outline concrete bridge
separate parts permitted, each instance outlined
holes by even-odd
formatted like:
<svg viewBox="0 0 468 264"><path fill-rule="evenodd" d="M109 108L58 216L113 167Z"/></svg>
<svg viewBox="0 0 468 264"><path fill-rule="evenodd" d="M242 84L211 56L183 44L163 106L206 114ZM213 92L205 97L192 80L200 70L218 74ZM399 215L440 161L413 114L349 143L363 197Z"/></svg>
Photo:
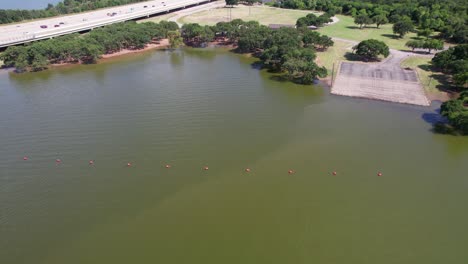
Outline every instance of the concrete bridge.
<svg viewBox="0 0 468 264"><path fill-rule="evenodd" d="M0 48L21 44L38 40L51 38L72 33L81 32L115 23L147 17L154 15L167 13L173 11L208 3L215 0L160 0L156 1L149 1L133 4L108 8L87 12L64 16L55 17L23 23L0 26Z"/></svg>

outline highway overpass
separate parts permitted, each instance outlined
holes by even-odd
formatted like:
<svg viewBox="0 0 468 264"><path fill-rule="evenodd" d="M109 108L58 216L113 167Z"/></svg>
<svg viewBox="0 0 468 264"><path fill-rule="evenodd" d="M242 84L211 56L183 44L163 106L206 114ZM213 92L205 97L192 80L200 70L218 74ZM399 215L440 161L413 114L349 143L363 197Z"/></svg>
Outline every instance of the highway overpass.
<svg viewBox="0 0 468 264"><path fill-rule="evenodd" d="M0 26L0 48L29 42L38 40L51 38L72 33L81 32L111 24L165 13L214 1L217 0L160 0L156 1L149 1L133 4L108 8L87 12L38 20L17 24L9 24L4 26Z"/></svg>

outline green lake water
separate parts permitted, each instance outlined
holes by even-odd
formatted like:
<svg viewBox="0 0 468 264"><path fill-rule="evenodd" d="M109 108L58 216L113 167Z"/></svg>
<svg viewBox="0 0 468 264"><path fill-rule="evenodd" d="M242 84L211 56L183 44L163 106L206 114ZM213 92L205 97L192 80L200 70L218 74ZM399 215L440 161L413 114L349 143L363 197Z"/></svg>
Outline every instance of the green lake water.
<svg viewBox="0 0 468 264"><path fill-rule="evenodd" d="M36 73L17 74L0 72L0 263L69 264L77 263L251 264L298 263L395 264L468 263L468 138L435 134L430 130L438 106L420 107L341 97L329 95L328 88L317 86L303 86L277 80L268 73L254 68L251 59L219 50L186 50L177 52L154 51L111 60L95 65L65 67Z"/></svg>

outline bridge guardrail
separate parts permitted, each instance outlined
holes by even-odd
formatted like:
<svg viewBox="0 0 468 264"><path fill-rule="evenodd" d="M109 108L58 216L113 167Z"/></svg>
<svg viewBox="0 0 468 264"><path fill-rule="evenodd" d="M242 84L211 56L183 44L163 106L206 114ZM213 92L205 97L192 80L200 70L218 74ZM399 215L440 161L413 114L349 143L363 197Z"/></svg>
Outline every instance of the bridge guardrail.
<svg viewBox="0 0 468 264"><path fill-rule="evenodd" d="M182 3L168 4L162 7L150 7L147 9L136 11L125 14L119 14L114 17L107 17L90 21L90 23L85 23L77 25L67 26L66 25L59 28L50 29L39 32L29 33L29 35L0 40L0 47L24 43L36 40L39 40L82 31L104 26L110 24L122 22L159 13L168 12L172 10L192 5L211 2L217 0L188 0Z"/></svg>

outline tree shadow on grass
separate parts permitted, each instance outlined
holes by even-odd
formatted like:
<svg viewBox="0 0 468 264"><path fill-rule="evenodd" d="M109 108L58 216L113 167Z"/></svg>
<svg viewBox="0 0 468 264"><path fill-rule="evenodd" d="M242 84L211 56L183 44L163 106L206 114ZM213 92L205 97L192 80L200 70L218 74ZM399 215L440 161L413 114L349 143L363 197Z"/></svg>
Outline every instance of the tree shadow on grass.
<svg viewBox="0 0 468 264"><path fill-rule="evenodd" d="M416 66L422 70L426 71L431 72L430 77L439 83L439 84L434 87L440 91L445 92L451 94L462 91L451 83L449 76L440 72L439 72L437 68L430 64L424 64Z"/></svg>
<svg viewBox="0 0 468 264"><path fill-rule="evenodd" d="M380 58L375 59L365 58L354 53L350 52L346 52L344 56L346 60L351 61L371 62L379 62L381 61Z"/></svg>
<svg viewBox="0 0 468 264"><path fill-rule="evenodd" d="M400 37L396 35L392 34L381 34L381 36L386 37L392 39L400 39Z"/></svg>
<svg viewBox="0 0 468 264"><path fill-rule="evenodd" d="M362 58L358 55L354 53L350 52L346 52L344 56L346 60L351 61L362 61Z"/></svg>
<svg viewBox="0 0 468 264"><path fill-rule="evenodd" d="M359 26L346 26L346 28L351 29L361 29ZM361 28L363 29L365 28Z"/></svg>
<svg viewBox="0 0 468 264"><path fill-rule="evenodd" d="M414 51L410 49L399 49L399 51L406 52L406 53L415 54L428 55L428 52L426 50L416 49Z"/></svg>

